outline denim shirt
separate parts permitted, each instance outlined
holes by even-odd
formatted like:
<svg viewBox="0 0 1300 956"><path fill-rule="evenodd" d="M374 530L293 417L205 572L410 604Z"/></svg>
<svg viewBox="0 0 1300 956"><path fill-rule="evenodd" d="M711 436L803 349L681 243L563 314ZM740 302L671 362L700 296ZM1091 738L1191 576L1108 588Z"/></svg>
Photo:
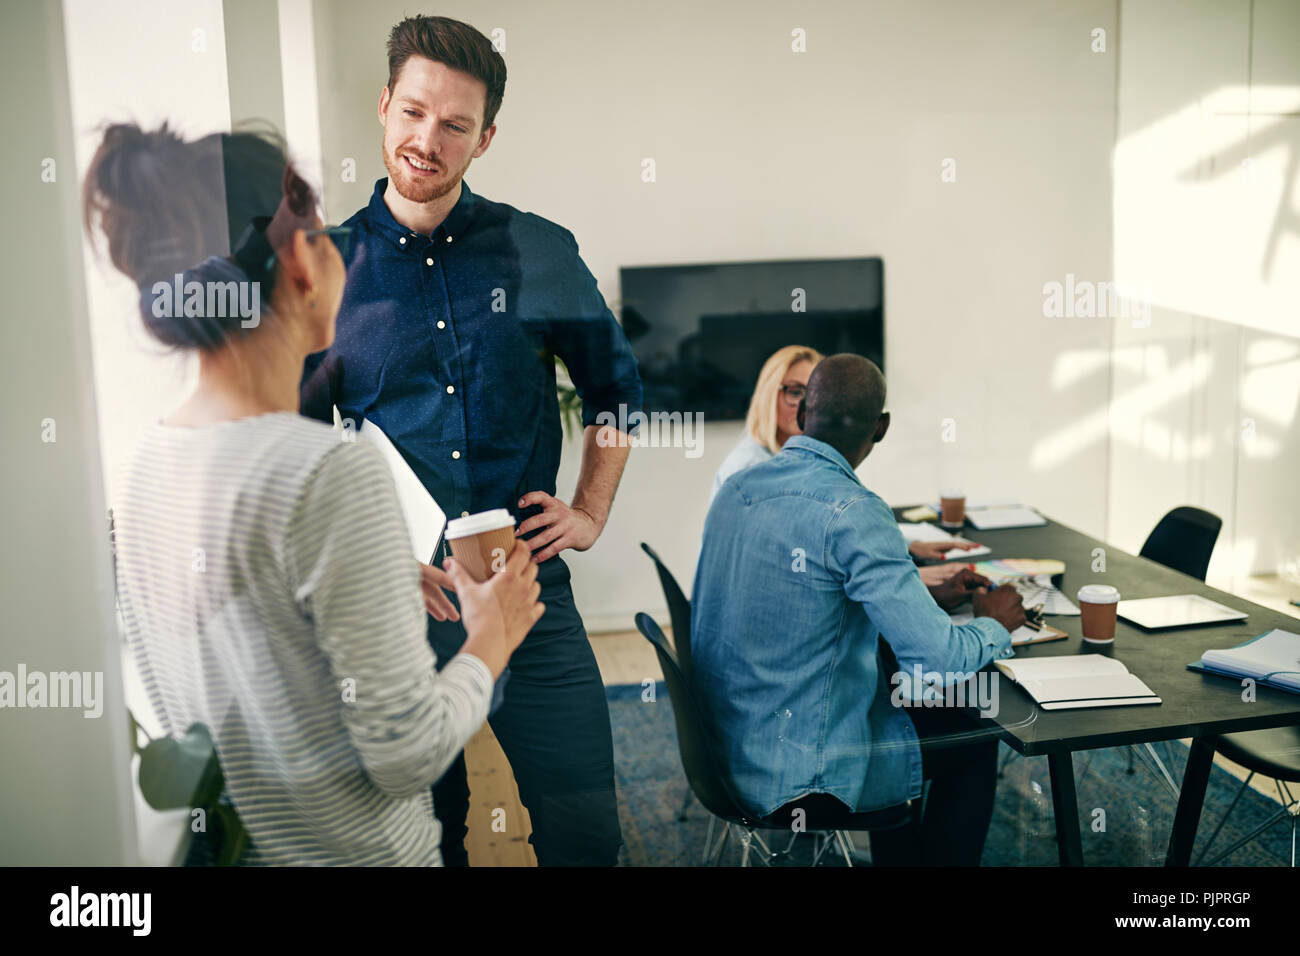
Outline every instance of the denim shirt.
<svg viewBox="0 0 1300 956"><path fill-rule="evenodd" d="M774 454L747 432L724 460L715 475L710 493L710 504L728 477L758 462L769 460Z"/></svg>
<svg viewBox="0 0 1300 956"><path fill-rule="evenodd" d="M346 419L372 421L384 431L449 518L495 508L507 508L519 522L542 510L536 504L520 511L517 500L529 490L554 494L563 441L554 356L563 359L582 401L583 426L599 424L602 413L624 422L641 408L642 391L637 363L623 330L607 307L570 231L544 218L474 194L462 179L459 200L431 235L417 233L396 222L383 199L388 179L379 179L368 204L345 223L353 233L343 241L347 279L332 347L306 359L303 394L314 389L313 374L340 362L342 375L329 375L328 395Z"/></svg>
<svg viewBox="0 0 1300 956"><path fill-rule="evenodd" d="M1010 653L1010 634L990 617L955 626L925 588L888 505L863 486L845 458L831 446L806 436L795 436L770 460L739 471L724 483L708 512L692 598L692 681L711 743L736 798L750 812L764 817L791 801L812 793L833 794L855 811L868 812L920 797L923 766L915 730L905 710L891 703L893 667L882 662L881 638L887 641L900 671L968 674Z"/></svg>

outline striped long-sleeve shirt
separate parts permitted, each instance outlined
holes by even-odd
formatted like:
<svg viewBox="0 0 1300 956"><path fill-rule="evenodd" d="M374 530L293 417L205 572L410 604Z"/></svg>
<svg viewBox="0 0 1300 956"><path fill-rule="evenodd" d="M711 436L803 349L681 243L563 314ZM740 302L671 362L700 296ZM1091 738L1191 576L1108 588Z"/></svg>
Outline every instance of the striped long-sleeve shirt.
<svg viewBox="0 0 1300 956"><path fill-rule="evenodd" d="M367 443L341 441L331 428L290 413L272 413L198 428L152 425L128 464L114 509L119 603L131 648L154 708L168 734L182 734L195 722L207 724L217 748L228 792L263 863L439 865L439 834L429 788L487 716L493 681L483 661L462 652L438 674L428 643L418 574L390 475L379 453Z"/></svg>

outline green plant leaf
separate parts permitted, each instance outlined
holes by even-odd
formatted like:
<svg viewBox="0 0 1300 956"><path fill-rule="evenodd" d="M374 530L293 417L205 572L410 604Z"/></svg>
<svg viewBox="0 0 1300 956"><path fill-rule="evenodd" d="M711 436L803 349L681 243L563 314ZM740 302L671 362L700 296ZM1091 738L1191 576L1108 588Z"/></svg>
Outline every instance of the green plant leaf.
<svg viewBox="0 0 1300 956"><path fill-rule="evenodd" d="M183 738L161 737L150 741L141 752L139 780L142 793L150 806L157 810L211 806L222 793L224 783L216 752L208 730L203 724L196 723L189 728Z"/></svg>

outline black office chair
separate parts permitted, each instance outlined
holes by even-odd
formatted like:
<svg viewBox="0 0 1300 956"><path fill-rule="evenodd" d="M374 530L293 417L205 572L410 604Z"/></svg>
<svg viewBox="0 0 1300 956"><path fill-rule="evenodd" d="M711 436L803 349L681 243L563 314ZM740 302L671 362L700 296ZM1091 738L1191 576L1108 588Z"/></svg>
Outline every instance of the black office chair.
<svg viewBox="0 0 1300 956"><path fill-rule="evenodd" d="M1180 506L1171 510L1161 518L1144 543L1139 553L1144 557L1204 582L1212 553L1222 525L1221 519L1212 513L1192 506ZM1151 758L1149 762L1163 779L1177 800L1180 789L1173 783L1173 777L1155 752L1154 745L1147 743L1144 754L1132 745L1129 749L1128 773L1134 773L1134 753ZM1164 746L1166 760L1172 761L1170 745L1167 741Z"/></svg>
<svg viewBox="0 0 1300 956"><path fill-rule="evenodd" d="M1181 506L1171 510L1157 523L1140 550L1140 556L1153 560L1165 566L1205 581L1210 558L1222 525L1221 519L1208 511L1190 506Z"/></svg>
<svg viewBox="0 0 1300 956"><path fill-rule="evenodd" d="M1205 737L1201 741L1211 749L1210 760L1217 752L1250 771L1223 817L1197 858L1196 865L1214 865L1289 815L1291 819L1291 866L1295 868L1297 859L1297 825L1300 821L1300 797L1292 795L1287 783L1300 783L1300 725ZM1282 805L1279 810L1245 836L1207 863L1205 858L1232 811L1257 773L1273 779ZM1208 773L1198 776L1195 803L1198 818L1208 781Z"/></svg>
<svg viewBox="0 0 1300 956"><path fill-rule="evenodd" d="M691 624L691 607L681 588L672 574L654 550L647 543L641 542L641 548L654 562L668 607L673 635L673 644L680 667L688 680L691 676L690 630Z"/></svg>
<svg viewBox="0 0 1300 956"><path fill-rule="evenodd" d="M1296 864L1297 815L1300 811L1300 799L1293 797L1287 784L1300 782L1300 727L1285 727L1212 736L1202 739L1203 745L1209 748L1211 762L1214 753L1219 753L1248 770L1249 775L1198 857L1196 865L1213 865L1289 814L1292 819L1292 866ZM1212 553L1222 525L1222 519L1207 511L1189 505L1171 509L1150 533L1140 552L1143 556L1204 582ZM1206 864L1205 858L1246 788L1257 773L1274 779L1282 807L1263 824ZM1208 781L1208 774L1193 796L1198 815Z"/></svg>
<svg viewBox="0 0 1300 956"><path fill-rule="evenodd" d="M806 832L831 834L814 852L813 865L817 864L829 846L836 845L849 866L853 865L852 848L846 831L891 829L905 824L920 808L919 800L869 813L851 813L836 799L824 794L813 795L786 805L768 817L758 818L741 809L722 778L707 739L701 716L678 662L663 632L647 613L636 615L636 627L655 649L663 672L674 712L680 757L689 785L703 807L725 824L715 846L705 846L705 861L718 865L732 827L740 831L743 850L742 866L749 866L751 843L757 843L761 851L759 861L768 865L790 852L797 834L792 826L796 811L803 811L801 822ZM759 831L783 831L793 833L790 845L781 853L773 853Z"/></svg>

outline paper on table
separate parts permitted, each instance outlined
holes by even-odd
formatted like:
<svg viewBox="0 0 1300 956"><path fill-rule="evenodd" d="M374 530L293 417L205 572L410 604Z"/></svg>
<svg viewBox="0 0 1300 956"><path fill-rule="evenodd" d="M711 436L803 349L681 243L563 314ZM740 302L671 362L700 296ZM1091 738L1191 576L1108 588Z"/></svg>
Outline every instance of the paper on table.
<svg viewBox="0 0 1300 956"><path fill-rule="evenodd" d="M1047 521L1033 509L1022 507L992 507L973 511L968 510L966 517L977 530L986 530L1044 525Z"/></svg>
<svg viewBox="0 0 1300 956"><path fill-rule="evenodd" d="M423 563L430 563L445 526L446 518L444 513L385 433L374 422L363 421L357 433L363 439L374 445L382 455L392 474L415 557ZM335 429L342 430L340 411L334 407Z"/></svg>
<svg viewBox="0 0 1300 956"><path fill-rule="evenodd" d="M909 544L918 541L964 541L965 539L954 536L931 524L899 522L898 527L904 538ZM945 553L944 560L956 560L993 553L989 547L982 545L972 549L954 548Z"/></svg>
<svg viewBox="0 0 1300 956"><path fill-rule="evenodd" d="M1011 633L1012 645L1043 639L1043 633L1023 625ZM970 623L975 618L972 613L962 613L949 615L954 625L962 625Z"/></svg>

